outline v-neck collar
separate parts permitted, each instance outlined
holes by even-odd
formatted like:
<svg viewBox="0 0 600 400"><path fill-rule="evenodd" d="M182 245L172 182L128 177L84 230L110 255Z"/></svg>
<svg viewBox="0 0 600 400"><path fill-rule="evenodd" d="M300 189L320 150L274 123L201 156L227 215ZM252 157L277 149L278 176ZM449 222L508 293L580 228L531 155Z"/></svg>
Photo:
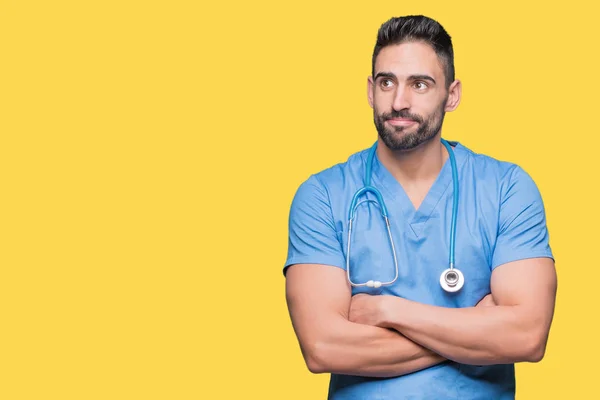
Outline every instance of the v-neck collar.
<svg viewBox="0 0 600 400"><path fill-rule="evenodd" d="M446 160L436 179L423 200L418 209L415 209L406 192L400 184L380 161L376 153L373 163L373 179L376 185L380 190L384 190L396 206L399 205L402 213L401 218L408 223L416 236L420 237L423 228L423 224L428 221L437 205L451 186L452 180L452 174L450 158ZM453 148L454 153L458 170L459 170L465 159L465 150L459 142L453 141L448 141Z"/></svg>

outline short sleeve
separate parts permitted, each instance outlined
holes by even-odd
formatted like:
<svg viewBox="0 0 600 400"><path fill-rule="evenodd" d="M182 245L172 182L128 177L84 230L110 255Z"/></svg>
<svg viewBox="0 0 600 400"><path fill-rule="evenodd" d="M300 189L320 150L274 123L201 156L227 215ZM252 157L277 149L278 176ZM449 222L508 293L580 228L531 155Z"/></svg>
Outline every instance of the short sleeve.
<svg viewBox="0 0 600 400"><path fill-rule="evenodd" d="M283 270L284 276L289 265L305 263L330 265L345 269L345 259L340 241L337 236L335 225L327 191L317 178L313 175L300 186L296 193L292 202L289 217L289 237L287 258Z"/></svg>
<svg viewBox="0 0 600 400"><path fill-rule="evenodd" d="M547 227L544 205L539 191L533 180L522 168L516 166L513 170L508 183L502 191L500 204L498 233L492 260L492 269L509 262L530 258L545 257L554 258L549 243L549 235Z"/></svg>

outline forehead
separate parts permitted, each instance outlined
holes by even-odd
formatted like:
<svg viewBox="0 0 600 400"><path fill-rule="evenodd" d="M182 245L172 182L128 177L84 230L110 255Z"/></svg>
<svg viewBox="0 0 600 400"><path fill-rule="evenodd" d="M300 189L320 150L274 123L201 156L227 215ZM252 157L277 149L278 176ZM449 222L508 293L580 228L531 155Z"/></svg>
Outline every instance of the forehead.
<svg viewBox="0 0 600 400"><path fill-rule="evenodd" d="M379 72L391 72L399 77L424 74L430 75L435 78L439 78L443 77L443 67L439 58L431 46L423 42L405 42L400 44L387 46L382 49L376 58L375 67L375 75Z"/></svg>

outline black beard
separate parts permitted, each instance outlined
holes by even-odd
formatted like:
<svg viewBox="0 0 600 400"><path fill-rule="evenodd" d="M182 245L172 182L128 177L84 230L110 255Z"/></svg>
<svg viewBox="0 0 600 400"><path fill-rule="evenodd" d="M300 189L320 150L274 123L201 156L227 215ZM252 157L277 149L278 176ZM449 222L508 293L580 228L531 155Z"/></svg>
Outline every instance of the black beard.
<svg viewBox="0 0 600 400"><path fill-rule="evenodd" d="M379 115L374 107L374 122L380 138L389 149L394 150L411 150L432 139L440 132L445 114L444 110L446 102L445 100L435 113L425 120L419 115L409 113L409 111L405 109L398 111L393 110L392 112ZM414 120L419 124L417 131L413 133L405 135L399 135L407 127L397 126L389 129L384 126L385 121L392 118L404 118Z"/></svg>

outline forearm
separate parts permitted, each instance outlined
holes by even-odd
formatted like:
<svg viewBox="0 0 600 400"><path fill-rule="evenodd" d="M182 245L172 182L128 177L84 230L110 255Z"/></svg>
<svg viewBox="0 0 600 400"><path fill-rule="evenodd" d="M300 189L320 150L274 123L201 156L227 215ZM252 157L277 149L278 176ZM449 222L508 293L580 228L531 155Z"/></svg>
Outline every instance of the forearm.
<svg viewBox="0 0 600 400"><path fill-rule="evenodd" d="M390 377L403 375L427 368L446 360L444 358L410 340L393 330L350 322L342 318L331 325L330 324L327 332L320 335L319 339L314 341L313 345L309 352L311 359L309 366L312 371L317 373L326 372L339 374L378 377Z"/></svg>
<svg viewBox="0 0 600 400"><path fill-rule="evenodd" d="M545 343L539 343L537 331L538 321L525 319L519 306L509 306L454 308L445 308L421 304L403 299L390 297L389 301L394 303L393 312L388 313L388 318L381 326L392 328L425 347L451 360L468 364L481 365L536 361L541 357Z"/></svg>

